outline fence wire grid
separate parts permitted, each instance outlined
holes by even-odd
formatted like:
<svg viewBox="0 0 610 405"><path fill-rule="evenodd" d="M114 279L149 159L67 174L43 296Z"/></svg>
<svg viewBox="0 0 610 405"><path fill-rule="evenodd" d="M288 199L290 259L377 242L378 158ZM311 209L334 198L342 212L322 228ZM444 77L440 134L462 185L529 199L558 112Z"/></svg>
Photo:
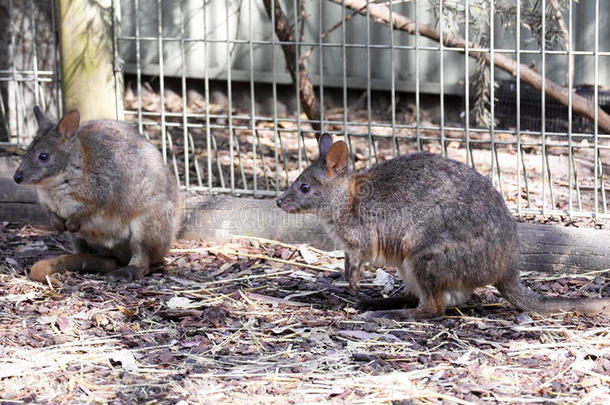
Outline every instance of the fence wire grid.
<svg viewBox="0 0 610 405"><path fill-rule="evenodd" d="M610 111L609 74L610 41L608 8L603 1L575 2L562 0L502 2L484 0L450 1L270 0L271 9L282 8L294 33L293 41L280 41L274 31L276 13L267 14L263 0L195 1L113 0L114 20L113 33L125 79L123 116L160 148L184 190L262 197L277 196L317 155L316 132L327 132L348 143L353 168L360 169L401 154L428 151L463 161L489 177L516 214L609 219L606 190L609 135L601 124L600 115ZM43 70L40 56L22 70L14 60L0 74L16 95L1 109L9 115L33 101L58 99L60 82L55 39ZM306 117L299 102L301 89L293 85L284 58L305 59L294 72L298 78L304 66L322 107L318 117ZM523 68L536 73L542 83L554 80L567 94L567 104L531 87L522 77ZM465 39L461 46L433 40L421 33L423 26ZM12 16L8 52L14 52L19 39L37 31L33 24L17 31ZM383 22L378 13L385 10L389 19L403 17L413 24L412 34ZM587 119L571 110L582 98L600 106ZM513 72L488 67L504 57L515 61ZM8 145L26 141L17 127L9 127ZM16 96L25 84L34 88L34 100ZM49 32L56 32L56 17L52 13ZM285 55L281 45L292 45L294 54ZM51 104L60 116L59 103Z"/></svg>
<svg viewBox="0 0 610 405"><path fill-rule="evenodd" d="M0 145L6 146L27 144L35 132L36 124L31 112L33 105L37 105L55 115L60 115L60 101L61 89L59 51L57 43L58 31L57 14L54 0L1 0L0 5L0 56L0 128Z"/></svg>

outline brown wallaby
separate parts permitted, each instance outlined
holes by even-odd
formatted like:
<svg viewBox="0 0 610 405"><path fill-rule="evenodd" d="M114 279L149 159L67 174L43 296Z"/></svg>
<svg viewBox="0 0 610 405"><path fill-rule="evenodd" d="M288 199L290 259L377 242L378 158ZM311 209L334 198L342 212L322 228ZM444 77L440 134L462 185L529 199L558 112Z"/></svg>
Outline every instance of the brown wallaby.
<svg viewBox="0 0 610 405"><path fill-rule="evenodd" d="M360 266L367 261L377 265L386 264L396 266L402 276L407 296L401 301L411 303L414 308L369 312L366 317L386 317L400 319L443 316L446 306L458 306L468 300L475 288L493 284L506 299L521 310L545 313L576 310L586 314L610 313L610 298L575 299L542 297L522 284L518 273L519 245L516 224L500 195L489 180L468 166L438 155L422 153L403 156L379 163L366 170L352 173L348 166L348 150L344 141L333 143L330 135L324 134L319 141L320 158L303 172L277 201L278 206L288 213L316 213L327 225L327 229L346 248L345 275L351 287L356 289L360 276ZM383 300L364 301L365 306L383 304Z"/></svg>
<svg viewBox="0 0 610 405"><path fill-rule="evenodd" d="M30 272L31 279L44 281L47 275L66 270L105 273L111 280L130 280L148 274L150 263L159 263L168 251L177 230L180 214L176 181L165 166L160 152L131 126L126 123L110 120L99 120L80 123L79 113L76 109L69 112L56 124L37 107L33 108L39 127L38 131L14 176L15 183L36 186L40 202L48 210L54 229L70 231L75 255L64 255L35 263Z"/></svg>

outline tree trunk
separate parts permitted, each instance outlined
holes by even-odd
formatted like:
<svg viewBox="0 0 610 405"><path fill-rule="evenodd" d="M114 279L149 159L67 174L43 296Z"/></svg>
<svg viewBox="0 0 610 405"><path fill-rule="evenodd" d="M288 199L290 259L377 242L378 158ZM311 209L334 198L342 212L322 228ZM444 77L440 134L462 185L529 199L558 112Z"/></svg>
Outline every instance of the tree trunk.
<svg viewBox="0 0 610 405"><path fill-rule="evenodd" d="M119 96L115 93L114 56L112 24L113 18L112 0L59 0L63 90L64 109L67 111L75 108L79 109L82 120L101 118L121 119L117 111L122 111L122 83L118 83Z"/></svg>

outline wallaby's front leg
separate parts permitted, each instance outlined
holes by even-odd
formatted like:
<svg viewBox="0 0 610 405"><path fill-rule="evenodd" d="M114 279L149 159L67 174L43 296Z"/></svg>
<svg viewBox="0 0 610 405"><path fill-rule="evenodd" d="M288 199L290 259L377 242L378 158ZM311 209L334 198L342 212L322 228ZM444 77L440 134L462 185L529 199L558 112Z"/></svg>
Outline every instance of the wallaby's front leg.
<svg viewBox="0 0 610 405"><path fill-rule="evenodd" d="M349 285L350 289L357 291L360 280L360 269L362 262L360 255L356 253L346 253L344 270L345 278Z"/></svg>
<svg viewBox="0 0 610 405"><path fill-rule="evenodd" d="M52 231L60 232L64 232L67 229L66 224L66 220L57 215L57 214L46 207L45 206L45 211L49 220L49 224Z"/></svg>
<svg viewBox="0 0 610 405"><path fill-rule="evenodd" d="M30 273L30 279L45 283L48 275L51 283L55 286L59 285L58 280L51 275L65 271L86 272L92 272L105 274L113 271L117 269L117 263L115 259L110 257L106 257L90 254L65 254L36 262L31 268Z"/></svg>
<svg viewBox="0 0 610 405"><path fill-rule="evenodd" d="M75 233L79 231L81 227L82 223L84 219L90 216L90 213L86 212L80 212L72 215L67 218L65 224L66 227L69 232Z"/></svg>

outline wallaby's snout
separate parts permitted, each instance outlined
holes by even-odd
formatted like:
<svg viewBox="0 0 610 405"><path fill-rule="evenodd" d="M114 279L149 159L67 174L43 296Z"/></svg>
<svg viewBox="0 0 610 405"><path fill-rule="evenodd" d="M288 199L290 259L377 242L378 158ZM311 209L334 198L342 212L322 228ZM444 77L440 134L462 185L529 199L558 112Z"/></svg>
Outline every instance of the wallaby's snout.
<svg viewBox="0 0 610 405"><path fill-rule="evenodd" d="M294 200L295 199L290 196L291 189L288 189L287 191L283 193L280 197L276 199L276 203L277 207L288 213L292 213L293 212L297 209L297 205Z"/></svg>
<svg viewBox="0 0 610 405"><path fill-rule="evenodd" d="M16 182L14 183L20 184L23 180L23 173L18 170L14 173L13 180Z"/></svg>

